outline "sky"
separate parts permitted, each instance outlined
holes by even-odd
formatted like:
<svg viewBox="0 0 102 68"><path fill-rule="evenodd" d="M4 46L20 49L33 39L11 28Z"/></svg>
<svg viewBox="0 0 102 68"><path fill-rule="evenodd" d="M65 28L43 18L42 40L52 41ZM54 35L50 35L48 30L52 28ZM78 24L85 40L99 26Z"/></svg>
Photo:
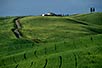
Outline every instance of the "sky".
<svg viewBox="0 0 102 68"><path fill-rule="evenodd" d="M40 15L44 13L51 12L58 14L72 14L85 13L89 13L89 9L90 7L94 7L96 8L96 12L102 12L102 0L0 0L0 16L17 16L32 15Z"/></svg>

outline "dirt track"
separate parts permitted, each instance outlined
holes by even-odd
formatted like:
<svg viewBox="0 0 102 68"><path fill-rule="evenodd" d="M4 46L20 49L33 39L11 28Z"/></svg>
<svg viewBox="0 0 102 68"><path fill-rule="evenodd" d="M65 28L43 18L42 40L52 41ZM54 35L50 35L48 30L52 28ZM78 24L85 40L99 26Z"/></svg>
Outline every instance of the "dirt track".
<svg viewBox="0 0 102 68"><path fill-rule="evenodd" d="M16 38L22 38L23 35L22 34L20 30L22 29L22 28L21 24L19 20L21 18L17 17L19 18L14 19L13 23L14 21L14 28L12 28L13 33L15 34Z"/></svg>

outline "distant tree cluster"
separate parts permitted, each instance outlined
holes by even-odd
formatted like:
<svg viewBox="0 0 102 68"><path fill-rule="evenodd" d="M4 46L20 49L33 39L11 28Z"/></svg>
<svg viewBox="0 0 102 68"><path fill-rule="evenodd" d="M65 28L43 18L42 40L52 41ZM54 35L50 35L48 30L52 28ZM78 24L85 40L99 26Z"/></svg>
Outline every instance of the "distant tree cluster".
<svg viewBox="0 0 102 68"><path fill-rule="evenodd" d="M90 10L91 14L93 12L95 12L95 8L91 7Z"/></svg>

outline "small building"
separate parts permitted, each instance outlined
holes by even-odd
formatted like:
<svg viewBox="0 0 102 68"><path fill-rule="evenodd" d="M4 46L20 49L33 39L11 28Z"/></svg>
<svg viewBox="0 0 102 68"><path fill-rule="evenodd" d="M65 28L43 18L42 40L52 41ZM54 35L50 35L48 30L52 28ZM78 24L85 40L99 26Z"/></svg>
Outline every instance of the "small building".
<svg viewBox="0 0 102 68"><path fill-rule="evenodd" d="M45 16L45 14L40 15L43 16Z"/></svg>

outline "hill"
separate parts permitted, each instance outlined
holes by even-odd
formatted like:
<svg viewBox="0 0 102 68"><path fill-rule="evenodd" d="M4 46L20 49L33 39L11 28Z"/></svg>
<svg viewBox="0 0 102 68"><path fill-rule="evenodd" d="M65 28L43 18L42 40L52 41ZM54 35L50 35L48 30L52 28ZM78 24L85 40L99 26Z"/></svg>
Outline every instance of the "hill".
<svg viewBox="0 0 102 68"><path fill-rule="evenodd" d="M101 68L102 66L102 23L102 13L91 13L89 14L81 14L70 16L61 16L63 17L57 16L44 16L46 17L38 16L33 16L15 17L0 17L0 68ZM22 27L22 28L18 30L22 33L22 37L20 38L16 38L15 34L12 32L12 28L16 28L17 27L15 24L18 19Z"/></svg>

